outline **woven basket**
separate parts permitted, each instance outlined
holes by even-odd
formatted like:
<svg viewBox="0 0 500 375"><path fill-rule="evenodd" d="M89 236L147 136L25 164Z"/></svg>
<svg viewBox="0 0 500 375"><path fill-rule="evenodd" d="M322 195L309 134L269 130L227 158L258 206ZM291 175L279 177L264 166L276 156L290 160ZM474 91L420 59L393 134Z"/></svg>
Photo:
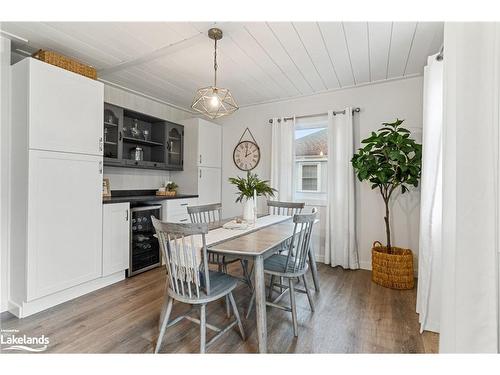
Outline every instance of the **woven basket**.
<svg viewBox="0 0 500 375"><path fill-rule="evenodd" d="M390 255L387 251L387 247L383 246L380 242L375 241L372 248L372 281L382 286L394 289L414 289L414 283L413 260L413 255L411 249L404 249L396 247L391 247L392 253Z"/></svg>
<svg viewBox="0 0 500 375"><path fill-rule="evenodd" d="M75 60L52 51L43 50L39 50L31 56L39 60L61 68L70 71L87 77L95 80L97 77L96 69L90 66L81 63Z"/></svg>
<svg viewBox="0 0 500 375"><path fill-rule="evenodd" d="M159 192L161 191L156 191L156 195L159 196L166 196L171 197L176 196L176 191L174 190L172 191L167 191Z"/></svg>

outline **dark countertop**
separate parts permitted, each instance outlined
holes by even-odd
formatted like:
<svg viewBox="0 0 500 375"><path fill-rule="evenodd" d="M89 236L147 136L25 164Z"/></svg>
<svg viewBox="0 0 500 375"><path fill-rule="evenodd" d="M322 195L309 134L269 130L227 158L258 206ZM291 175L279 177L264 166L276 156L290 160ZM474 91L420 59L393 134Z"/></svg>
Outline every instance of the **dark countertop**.
<svg viewBox="0 0 500 375"><path fill-rule="evenodd" d="M116 190L111 192L111 197L107 198L103 196L103 204L114 203L123 203L127 202L134 203L144 202L159 201L177 199L193 198L197 198L199 195L191 194L178 194L172 197L166 196L155 196L155 190Z"/></svg>

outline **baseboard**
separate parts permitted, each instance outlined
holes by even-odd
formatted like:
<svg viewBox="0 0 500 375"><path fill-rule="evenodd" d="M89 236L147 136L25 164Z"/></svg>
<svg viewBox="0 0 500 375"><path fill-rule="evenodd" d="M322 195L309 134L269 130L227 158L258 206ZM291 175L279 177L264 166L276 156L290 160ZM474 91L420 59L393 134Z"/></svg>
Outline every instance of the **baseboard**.
<svg viewBox="0 0 500 375"><path fill-rule="evenodd" d="M76 286L29 302L23 302L21 306L13 301L9 301L9 312L19 318L24 318L73 299L115 283L125 279L125 271L120 271L111 275L93 280Z"/></svg>
<svg viewBox="0 0 500 375"><path fill-rule="evenodd" d="M371 261L360 261L360 268L364 270L370 270L371 272L372 268Z"/></svg>

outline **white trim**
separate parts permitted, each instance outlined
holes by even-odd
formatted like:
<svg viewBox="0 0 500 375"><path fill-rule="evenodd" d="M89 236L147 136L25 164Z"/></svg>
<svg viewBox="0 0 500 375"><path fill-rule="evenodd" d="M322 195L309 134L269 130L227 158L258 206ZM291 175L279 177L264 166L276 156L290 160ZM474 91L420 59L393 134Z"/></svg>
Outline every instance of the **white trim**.
<svg viewBox="0 0 500 375"><path fill-rule="evenodd" d="M409 75L370 82L360 84L319 91L312 94L306 94L291 96L286 98L282 98L272 99L268 100L245 105L240 105L240 108L247 108L255 106L280 102L280 103L292 101L309 97L313 97L319 95L325 95L331 93L349 89L353 89L357 88L386 83L410 79L423 76L423 73L416 73ZM306 115L307 117L307 114L294 115L300 117Z"/></svg>
<svg viewBox="0 0 500 375"><path fill-rule="evenodd" d="M125 271L120 271L105 277L99 278L61 291L26 303L24 301L21 306L13 301L9 300L9 312L19 318L24 318L31 315L81 296L110 285L125 279Z"/></svg>

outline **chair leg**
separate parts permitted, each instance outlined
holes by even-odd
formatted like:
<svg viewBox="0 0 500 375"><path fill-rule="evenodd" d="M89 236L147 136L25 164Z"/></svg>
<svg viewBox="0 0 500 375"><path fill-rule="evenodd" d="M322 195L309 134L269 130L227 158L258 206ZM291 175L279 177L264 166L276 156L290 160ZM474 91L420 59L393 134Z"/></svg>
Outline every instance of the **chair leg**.
<svg viewBox="0 0 500 375"><path fill-rule="evenodd" d="M253 291L248 308L246 316L246 319L248 319L251 313L253 306L255 302L255 296L256 298L255 291Z"/></svg>
<svg viewBox="0 0 500 375"><path fill-rule="evenodd" d="M296 338L298 335L297 313L296 308L295 293L293 279L289 277L289 288L291 304L294 335Z"/></svg>
<svg viewBox="0 0 500 375"><path fill-rule="evenodd" d="M205 353L206 347L206 304L202 304L200 307L200 353Z"/></svg>
<svg viewBox="0 0 500 375"><path fill-rule="evenodd" d="M270 282L268 297L268 300L272 300L272 294L274 286L274 275L271 275Z"/></svg>
<svg viewBox="0 0 500 375"><path fill-rule="evenodd" d="M246 339L243 327L235 301L232 292L230 292L229 295L229 299L231 303L234 314L237 321L241 336L243 341Z"/></svg>
<svg viewBox="0 0 500 375"><path fill-rule="evenodd" d="M158 337L155 349L155 354L158 353L161 346L162 340L167 328L169 316L170 316L172 310L173 300L171 297L168 297L168 300L165 314L163 320L161 324L160 332Z"/></svg>
<svg viewBox="0 0 500 375"><path fill-rule="evenodd" d="M307 280L305 273L302 277L305 289L308 299L311 310L313 312L315 311L313 302L312 298L311 293L308 286L307 281Z"/></svg>

